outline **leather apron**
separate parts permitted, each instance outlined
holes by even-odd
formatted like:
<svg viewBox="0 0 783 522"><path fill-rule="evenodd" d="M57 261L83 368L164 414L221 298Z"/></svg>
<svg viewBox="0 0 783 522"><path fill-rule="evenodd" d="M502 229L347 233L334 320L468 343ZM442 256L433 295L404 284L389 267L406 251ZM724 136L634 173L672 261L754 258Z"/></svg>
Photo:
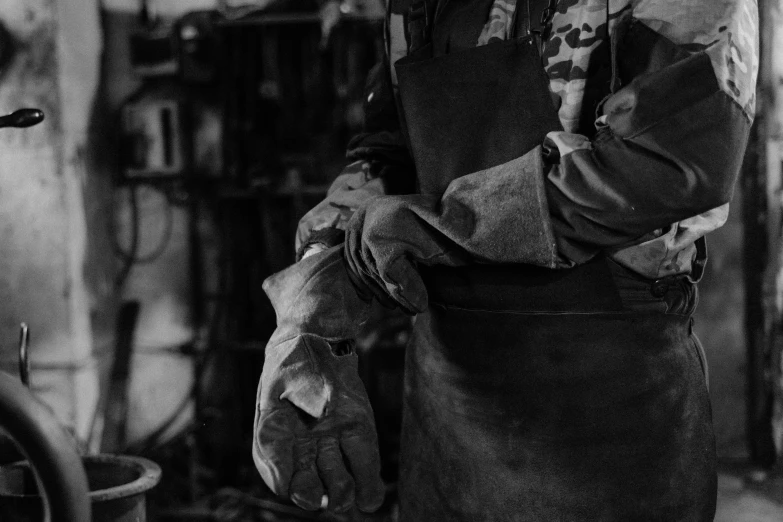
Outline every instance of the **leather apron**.
<svg viewBox="0 0 783 522"><path fill-rule="evenodd" d="M716 490L715 451L710 409L702 363L691 331L691 315L696 302L695 285L682 277L662 292L650 293L650 283L602 256L571 270L552 270L524 265L479 265L457 268L438 266L421 268L429 291L430 309L416 318L413 337L407 351L399 487L401 521L537 521L708 521L714 518ZM449 38L436 35L439 22L459 28L454 19L471 9L483 12L483 24L492 1L450 1L435 16L432 41L397 65L401 101L422 193L441 193L453 178L515 159L542 142L546 133L559 127L536 46L527 38L474 48L448 48ZM478 37L475 26L453 32Z"/></svg>

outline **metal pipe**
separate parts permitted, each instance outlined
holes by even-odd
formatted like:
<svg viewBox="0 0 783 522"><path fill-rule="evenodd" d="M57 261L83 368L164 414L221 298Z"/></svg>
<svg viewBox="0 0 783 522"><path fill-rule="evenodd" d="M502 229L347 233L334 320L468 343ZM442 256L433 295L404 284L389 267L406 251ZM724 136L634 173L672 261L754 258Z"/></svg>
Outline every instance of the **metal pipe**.
<svg viewBox="0 0 783 522"><path fill-rule="evenodd" d="M72 438L65 432L49 409L36 399L28 389L9 374L0 371L0 426L15 440L35 471L37 476L42 495L46 500L49 515L47 520L51 522L91 522L91 511L87 478L80 457L77 453Z"/></svg>

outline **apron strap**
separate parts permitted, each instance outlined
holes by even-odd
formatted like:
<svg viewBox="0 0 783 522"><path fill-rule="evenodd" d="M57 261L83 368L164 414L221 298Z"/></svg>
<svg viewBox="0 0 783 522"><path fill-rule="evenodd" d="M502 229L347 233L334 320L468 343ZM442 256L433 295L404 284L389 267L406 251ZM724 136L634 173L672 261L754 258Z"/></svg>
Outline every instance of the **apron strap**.
<svg viewBox="0 0 783 522"><path fill-rule="evenodd" d="M549 0L549 4L544 10L541 15L540 22L540 36L542 41L546 41L551 31L553 18L557 10L558 0Z"/></svg>
<svg viewBox="0 0 783 522"><path fill-rule="evenodd" d="M525 0L526 4L526 11L520 16L519 2L522 0L513 0L514 4L514 12L512 13L510 39L516 38L519 35L526 36L532 32L531 19L531 11L530 0Z"/></svg>
<svg viewBox="0 0 783 522"><path fill-rule="evenodd" d="M538 35L547 35L551 29L552 19L556 11L558 0L512 0L515 4L511 22L512 26L510 38L523 37L533 34ZM533 27L533 20L539 20L539 27ZM520 8L520 2L525 2L524 8Z"/></svg>
<svg viewBox="0 0 783 522"><path fill-rule="evenodd" d="M547 6L541 11L539 28L532 29L532 19L535 11L531 11L531 0L513 0L514 6L514 11L512 15L511 39L519 35L526 36L530 34L536 35L538 42L539 54L541 54L543 43L548 38L552 25L552 20L557 9L558 0L548 0ZM407 24L410 41L408 48L408 53L413 54L430 42L431 34L431 19L426 0L413 0L409 7ZM526 12L519 16L519 4L524 1L526 5Z"/></svg>
<svg viewBox="0 0 783 522"><path fill-rule="evenodd" d="M536 40L539 56L543 56L543 47L551 32L553 17L557 10L558 0L548 0L548 4L541 12L539 22L539 27L535 29L530 28L530 32ZM527 0L528 4L528 12L530 5L530 0Z"/></svg>
<svg viewBox="0 0 783 522"><path fill-rule="evenodd" d="M408 48L408 54L413 54L427 44L430 39L430 22L427 8L425 0L413 0L409 8L408 15L408 21L407 23L410 41Z"/></svg>

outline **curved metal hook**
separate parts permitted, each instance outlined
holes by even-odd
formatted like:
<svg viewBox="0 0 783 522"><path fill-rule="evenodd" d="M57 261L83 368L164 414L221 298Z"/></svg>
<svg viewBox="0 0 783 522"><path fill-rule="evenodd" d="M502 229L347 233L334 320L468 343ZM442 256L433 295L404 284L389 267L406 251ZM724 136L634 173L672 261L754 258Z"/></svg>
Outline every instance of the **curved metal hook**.
<svg viewBox="0 0 783 522"><path fill-rule="evenodd" d="M22 382L27 388L31 388L30 379L29 343L30 336L28 325L25 323L21 323L20 328L19 353L19 368L20 378Z"/></svg>
<svg viewBox="0 0 783 522"><path fill-rule="evenodd" d="M0 128L8 127L23 128L33 126L44 120L44 112L38 109L28 108L22 108L8 115L0 117Z"/></svg>

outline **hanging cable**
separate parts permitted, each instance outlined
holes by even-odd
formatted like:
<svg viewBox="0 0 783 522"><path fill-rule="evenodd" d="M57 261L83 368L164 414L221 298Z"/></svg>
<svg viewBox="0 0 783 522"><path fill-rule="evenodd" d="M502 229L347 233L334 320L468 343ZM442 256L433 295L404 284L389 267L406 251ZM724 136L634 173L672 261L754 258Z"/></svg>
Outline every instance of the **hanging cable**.
<svg viewBox="0 0 783 522"><path fill-rule="evenodd" d="M128 249L124 249L119 243L116 232L112 234L114 253L124 262L115 280L115 287L119 288L123 285L134 265L147 264L154 262L164 254L170 242L173 232L174 213L172 204L169 199L168 195L161 191L164 196L166 203L164 227L161 237L156 246L148 252L143 254L138 253L141 247L141 215L138 198L138 187L132 184L128 189L128 203L130 211L130 243Z"/></svg>

